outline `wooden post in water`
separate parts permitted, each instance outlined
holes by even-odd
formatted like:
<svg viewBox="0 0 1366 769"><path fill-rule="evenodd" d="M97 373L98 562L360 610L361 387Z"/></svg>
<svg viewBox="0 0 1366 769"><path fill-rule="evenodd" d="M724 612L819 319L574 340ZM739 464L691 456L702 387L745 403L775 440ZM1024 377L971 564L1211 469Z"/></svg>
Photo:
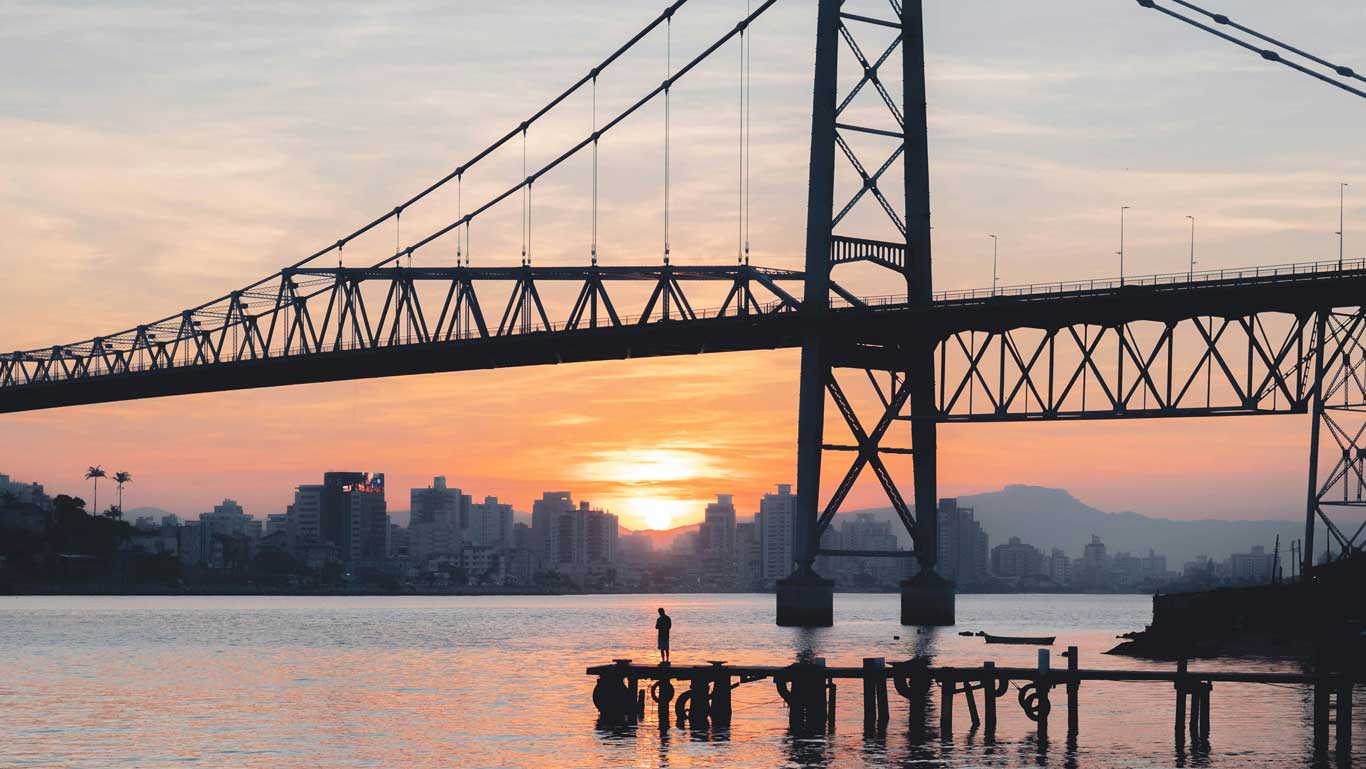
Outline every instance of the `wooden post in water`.
<svg viewBox="0 0 1366 769"><path fill-rule="evenodd" d="M1196 681L1190 685L1190 703L1189 728L1192 748L1199 746L1201 730L1200 720L1203 707L1201 703L1203 692L1202 682Z"/></svg>
<svg viewBox="0 0 1366 769"><path fill-rule="evenodd" d="M995 670L995 661L987 661L983 663L985 738L989 740L994 739L997 722L997 715L996 710L997 702Z"/></svg>
<svg viewBox="0 0 1366 769"><path fill-rule="evenodd" d="M953 710L954 683L950 678L940 681L941 696L940 711L940 739L951 739L952 733Z"/></svg>
<svg viewBox="0 0 1366 769"><path fill-rule="evenodd" d="M1186 699L1188 685L1184 677L1187 672L1187 660L1183 658L1178 660L1177 667L1177 678L1175 682L1176 695L1175 728L1175 740L1178 747L1183 746L1185 741Z"/></svg>
<svg viewBox="0 0 1366 769"><path fill-rule="evenodd" d="M1039 717L1037 723L1037 734L1040 745L1046 742L1048 737L1048 722L1051 709L1050 693L1051 685L1048 681L1050 673L1050 652L1046 649L1038 649L1038 675L1037 690L1039 697Z"/></svg>
<svg viewBox="0 0 1366 769"><path fill-rule="evenodd" d="M1202 683L1200 726L1201 724L1200 737L1202 743L1207 744L1209 740L1210 732L1210 697L1212 690L1212 682L1207 681Z"/></svg>
<svg viewBox="0 0 1366 769"><path fill-rule="evenodd" d="M1067 663L1068 677L1066 685L1067 703L1067 728L1069 737L1074 737L1078 734L1079 720L1079 710L1078 695L1079 685L1078 672L1079 668L1078 653L1078 646L1069 646L1067 650L1068 664Z"/></svg>
<svg viewBox="0 0 1366 769"><path fill-rule="evenodd" d="M874 658L864 658L863 665L864 729L866 733L880 732L885 730L889 719L887 682L885 658L878 657Z"/></svg>
<svg viewBox="0 0 1366 769"><path fill-rule="evenodd" d="M1336 734L1335 733L1336 752L1340 762L1345 765L1350 762L1352 747L1353 688L1351 680L1339 683L1337 691Z"/></svg>
<svg viewBox="0 0 1366 769"><path fill-rule="evenodd" d="M1318 679L1314 682L1313 705L1313 745L1315 753L1321 753L1327 750L1330 713L1330 691L1326 676L1321 670Z"/></svg>
<svg viewBox="0 0 1366 769"><path fill-rule="evenodd" d="M732 704L730 676L726 670L724 661L711 660L713 676L710 709L714 724L719 727L725 727L729 726L732 714Z"/></svg>

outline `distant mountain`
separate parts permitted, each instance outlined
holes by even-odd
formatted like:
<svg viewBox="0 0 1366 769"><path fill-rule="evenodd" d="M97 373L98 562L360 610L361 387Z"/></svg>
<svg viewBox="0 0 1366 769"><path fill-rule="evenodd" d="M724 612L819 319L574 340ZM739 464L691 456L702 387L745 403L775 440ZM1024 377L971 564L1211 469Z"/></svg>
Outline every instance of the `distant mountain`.
<svg viewBox="0 0 1366 769"><path fill-rule="evenodd" d="M654 530L648 529L635 532L622 526L619 535L623 537L635 533L643 534L650 539L653 551L657 551L670 549L678 538L690 534L696 533L700 528L700 523L679 526L665 530Z"/></svg>
<svg viewBox="0 0 1366 769"><path fill-rule="evenodd" d="M1133 512L1108 513L1086 504L1061 489L1012 484L999 491L959 497L959 505L973 508L993 547L1014 536L1047 552L1053 547L1061 547L1069 556L1077 557L1093 535L1100 536L1110 554L1127 551L1136 555L1147 553L1149 549L1166 556L1169 570L1179 571L1184 563L1204 554L1220 561L1233 552L1248 552L1253 545L1262 545L1270 552L1279 533L1284 558L1290 540L1303 536L1303 522L1264 520L1177 520L1151 517ZM857 512L873 513L880 520L892 520L903 547L909 547L909 539L890 507L842 513L845 517Z"/></svg>

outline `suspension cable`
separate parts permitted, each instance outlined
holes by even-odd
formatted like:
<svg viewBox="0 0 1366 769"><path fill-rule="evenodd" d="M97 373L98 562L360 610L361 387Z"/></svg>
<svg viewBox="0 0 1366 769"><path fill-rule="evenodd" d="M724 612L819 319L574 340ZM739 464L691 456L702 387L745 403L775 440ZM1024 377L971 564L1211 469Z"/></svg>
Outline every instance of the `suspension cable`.
<svg viewBox="0 0 1366 769"><path fill-rule="evenodd" d="M463 183L462 174L457 177L457 198L458 218L463 218ZM461 240L461 232L457 229L456 234L457 258L457 267L461 266L463 258ZM468 224L464 229L467 239L468 229Z"/></svg>
<svg viewBox="0 0 1366 769"><path fill-rule="evenodd" d="M671 64L671 16L666 22L666 78L663 84L664 92L664 228L664 250L663 257L665 266L670 263L670 143L672 71Z"/></svg>
<svg viewBox="0 0 1366 769"><path fill-rule="evenodd" d="M1289 60L1270 48L1261 48L1194 19L1157 4L1157 0L1136 0L1140 6L1155 10L1260 55L1263 59L1281 64L1328 84L1362 97L1366 99L1366 92ZM1333 64L1325 60L1233 22L1227 16L1210 12L1183 0L1171 0L1178 4L1210 18L1220 25L1226 25L1333 70L1338 75L1365 81L1362 77L1349 67Z"/></svg>

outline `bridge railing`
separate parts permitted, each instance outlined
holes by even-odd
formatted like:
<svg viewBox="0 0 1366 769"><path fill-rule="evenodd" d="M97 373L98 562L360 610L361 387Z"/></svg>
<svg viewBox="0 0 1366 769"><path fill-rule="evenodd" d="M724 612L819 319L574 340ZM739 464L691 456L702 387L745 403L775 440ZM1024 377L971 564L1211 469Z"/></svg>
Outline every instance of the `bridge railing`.
<svg viewBox="0 0 1366 769"><path fill-rule="evenodd" d="M1174 272L1135 276L1054 282L1021 284L1000 287L937 292L934 298L938 301L956 301L1008 296L1047 296L1088 291L1109 290L1131 287L1155 287L1247 282L1251 280L1302 275L1306 277L1366 270L1366 259L1332 260L1288 263L1241 268Z"/></svg>

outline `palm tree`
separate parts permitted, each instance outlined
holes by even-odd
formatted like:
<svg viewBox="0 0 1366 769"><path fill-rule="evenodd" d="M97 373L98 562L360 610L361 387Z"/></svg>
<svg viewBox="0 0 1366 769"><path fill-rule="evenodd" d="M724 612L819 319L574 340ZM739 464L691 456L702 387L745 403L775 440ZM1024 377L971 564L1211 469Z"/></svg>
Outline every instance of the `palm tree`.
<svg viewBox="0 0 1366 769"><path fill-rule="evenodd" d="M124 485L133 479L131 473L124 471L119 471L112 476L113 481L117 483L118 497L118 504L117 508L119 512L119 518L121 518L123 510L122 505L122 493Z"/></svg>
<svg viewBox="0 0 1366 769"><path fill-rule="evenodd" d="M85 474L85 479L93 479L94 489L92 510L98 511L98 479L107 477L107 473L99 465L88 468Z"/></svg>

